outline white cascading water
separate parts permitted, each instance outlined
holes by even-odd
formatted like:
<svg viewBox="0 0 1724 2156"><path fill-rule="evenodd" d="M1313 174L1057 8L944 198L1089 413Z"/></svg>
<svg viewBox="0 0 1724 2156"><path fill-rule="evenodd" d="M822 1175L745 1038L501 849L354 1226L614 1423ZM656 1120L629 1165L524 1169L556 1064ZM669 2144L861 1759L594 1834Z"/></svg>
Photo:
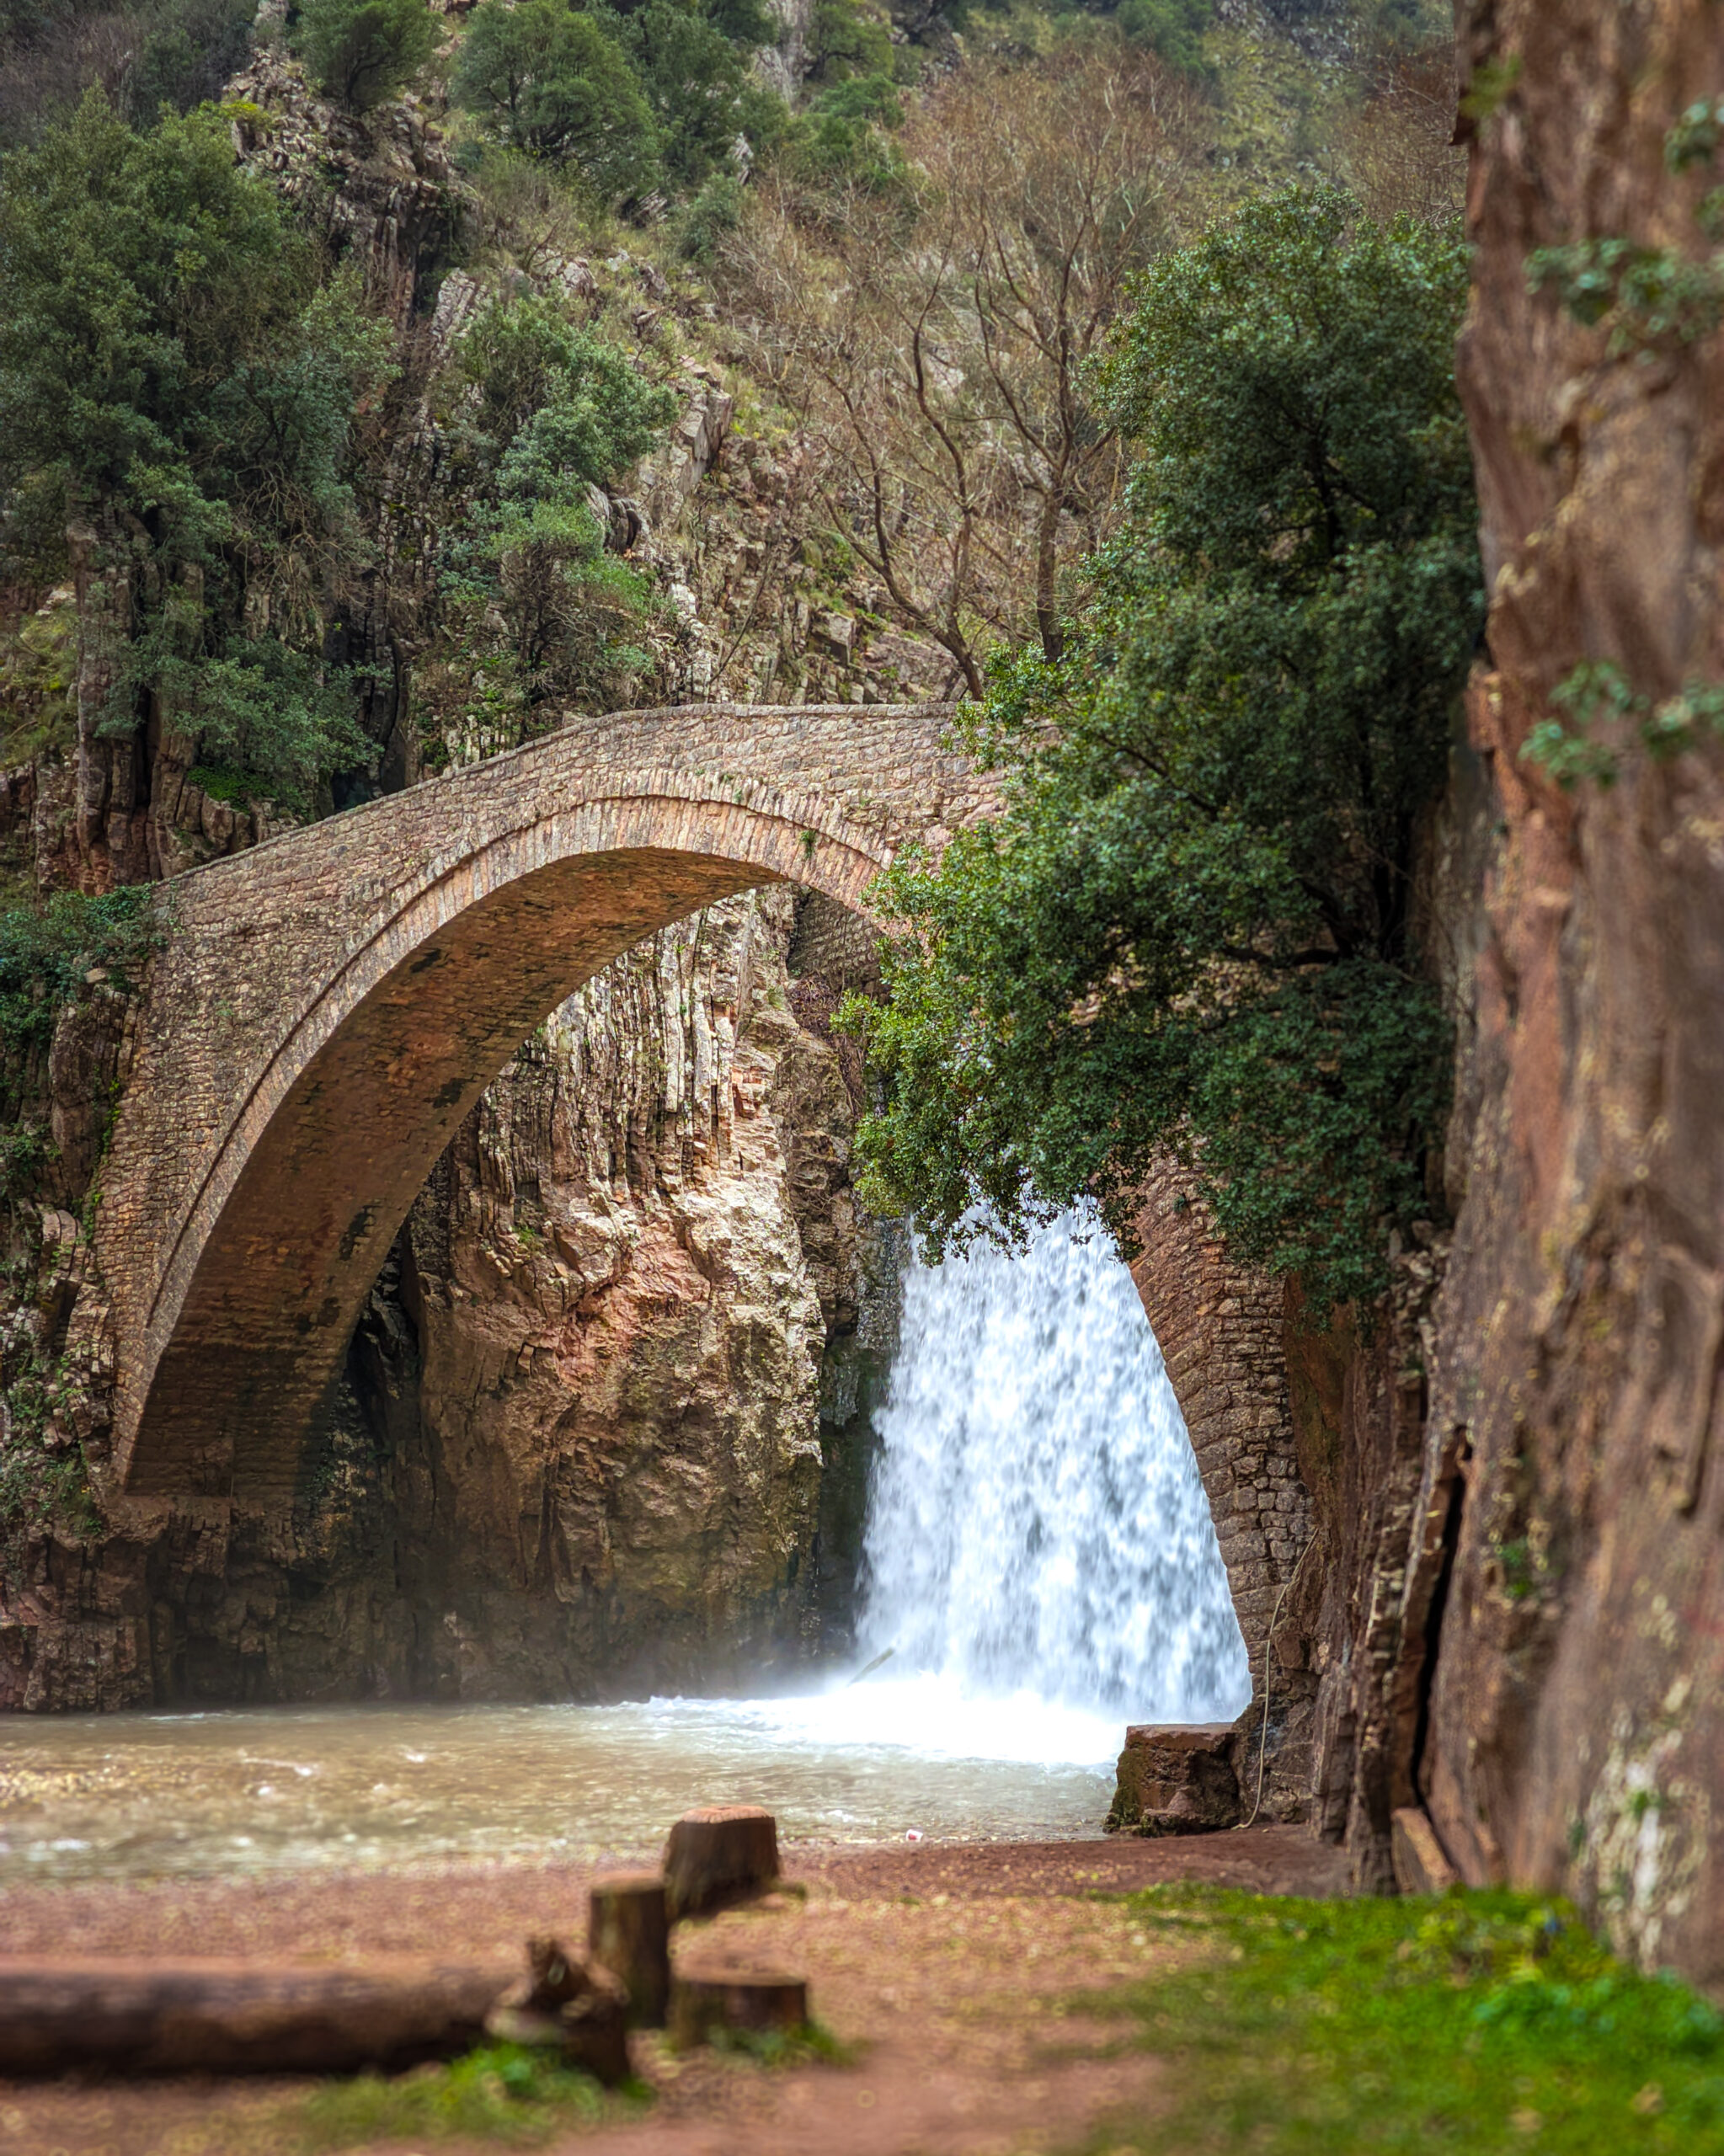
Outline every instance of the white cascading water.
<svg viewBox="0 0 1724 2156"><path fill-rule="evenodd" d="M883 1412L866 1540L862 1658L893 1651L887 1686L903 1712L921 1694L918 1723L945 1713L961 1723L1009 1719L1043 1756L1086 1757L1086 1744L1117 1750L1122 1721L1227 1720L1250 1700L1246 1657L1208 1506L1184 1425L1135 1288L1103 1229L1070 1215L1042 1231L1021 1257L982 1243L933 1268L913 1261L904 1277L901 1338Z"/></svg>

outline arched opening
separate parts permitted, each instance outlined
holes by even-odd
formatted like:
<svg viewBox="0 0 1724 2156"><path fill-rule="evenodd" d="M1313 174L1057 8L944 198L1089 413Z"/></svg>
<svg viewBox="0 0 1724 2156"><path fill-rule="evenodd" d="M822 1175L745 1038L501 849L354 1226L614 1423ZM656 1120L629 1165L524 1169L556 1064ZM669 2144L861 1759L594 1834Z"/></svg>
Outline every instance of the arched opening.
<svg viewBox="0 0 1724 2156"><path fill-rule="evenodd" d="M435 867L411 895L355 894L352 921L309 923L276 999L274 1032L219 1067L233 1016L211 987L221 964L283 958L248 947L246 899L247 857L185 880L153 1057L141 1058L116 1137L105 1226L120 1311L142 1337L122 1365L117 1427L125 1488L134 1495L286 1497L294 1490L301 1449L339 1372L359 1310L417 1192L453 1131L522 1038L580 984L648 933L716 899L768 881L799 881L854 906L890 852L876 837L755 788L655 786L519 827ZM183 1201L177 1219L148 1216L126 1188L128 1168L162 1150L178 1107ZM197 1022L186 1025L184 982L175 997L174 967L196 977ZM217 1129L189 1161L184 1130L198 1131L197 1107ZM207 1106L186 1098L212 1065L219 1075Z"/></svg>

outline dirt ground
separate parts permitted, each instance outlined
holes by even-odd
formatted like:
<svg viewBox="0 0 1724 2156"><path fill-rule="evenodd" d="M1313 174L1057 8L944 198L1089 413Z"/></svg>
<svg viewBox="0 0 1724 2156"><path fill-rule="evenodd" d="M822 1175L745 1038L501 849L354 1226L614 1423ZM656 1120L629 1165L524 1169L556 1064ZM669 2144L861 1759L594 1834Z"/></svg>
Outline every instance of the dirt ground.
<svg viewBox="0 0 1724 2156"><path fill-rule="evenodd" d="M1332 1893L1343 1887L1342 1860L1297 1829L1262 1828L1177 1841L941 1844L874 1849L793 1845L785 1851L787 1879L806 1890L678 1930L678 1954L723 1954L807 1976L814 2014L854 2054L853 2063L767 2069L702 2052L673 2057L657 2038L636 2039L638 2064L658 2095L649 2112L544 2143L584 2156L1034 2156L1080 2142L1105 2120L1129 2114L1143 2156L1150 2156L1160 2064L1152 2057L1117 2051L1118 2031L1068 2013L1071 1993L1139 1974L1171 1949L1150 1942L1118 1905L1093 1897L1184 1877L1268 1892ZM530 1931L584 1940L586 1871L573 1867L492 1868L272 1881L32 1886L0 1895L0 1947L10 1954L252 1954L325 1959L389 1951L497 1960L502 1981L515 1972ZM294 2156L296 2139L285 2121L301 2082L0 2083L0 2151L28 2156ZM434 2143L449 2156L473 2144Z"/></svg>

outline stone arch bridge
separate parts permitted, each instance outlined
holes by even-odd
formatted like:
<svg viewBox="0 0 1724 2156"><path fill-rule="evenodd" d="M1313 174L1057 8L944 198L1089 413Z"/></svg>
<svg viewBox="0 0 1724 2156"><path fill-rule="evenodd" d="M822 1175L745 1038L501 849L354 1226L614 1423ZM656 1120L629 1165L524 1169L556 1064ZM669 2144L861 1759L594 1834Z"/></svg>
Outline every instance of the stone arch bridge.
<svg viewBox="0 0 1724 2156"><path fill-rule="evenodd" d="M593 974L654 931L716 899L770 881L793 881L866 914L869 885L907 840L931 840L987 811L995 789L947 740L949 707L689 707L577 721L547 739L180 876L163 888L165 925L104 1171L95 1238L116 1346L115 1462L123 1490L141 1496L286 1497L362 1305L416 1193L465 1115L531 1028Z"/></svg>
<svg viewBox="0 0 1724 2156"><path fill-rule="evenodd" d="M948 742L949 706L687 707L577 721L543 740L179 876L162 888L165 925L103 1170L94 1239L114 1331L115 1470L128 1497L271 1503L289 1500L359 1314L414 1198L464 1117L528 1033L588 978L653 931L720 898L774 880L803 885L866 915L870 884L908 841L932 844L992 809L998 787ZM1219 1531L1255 1674L1261 1672L1271 1606L1308 1532L1269 1301L1192 1237L1193 1214L1150 1205L1137 1282L1165 1343ZM1262 1353L1231 1337L1244 1321Z"/></svg>

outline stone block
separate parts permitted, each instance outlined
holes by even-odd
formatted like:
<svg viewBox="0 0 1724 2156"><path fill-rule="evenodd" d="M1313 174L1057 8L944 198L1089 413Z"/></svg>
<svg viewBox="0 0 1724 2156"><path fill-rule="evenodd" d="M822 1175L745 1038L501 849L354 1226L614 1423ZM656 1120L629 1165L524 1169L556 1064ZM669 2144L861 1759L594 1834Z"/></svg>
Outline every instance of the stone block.
<svg viewBox="0 0 1724 2156"><path fill-rule="evenodd" d="M1236 1825L1241 1816L1240 1792L1232 1759L1232 1723L1130 1726L1118 1764L1115 1797L1106 1823L1107 1832L1127 1831L1147 1836L1209 1832Z"/></svg>

